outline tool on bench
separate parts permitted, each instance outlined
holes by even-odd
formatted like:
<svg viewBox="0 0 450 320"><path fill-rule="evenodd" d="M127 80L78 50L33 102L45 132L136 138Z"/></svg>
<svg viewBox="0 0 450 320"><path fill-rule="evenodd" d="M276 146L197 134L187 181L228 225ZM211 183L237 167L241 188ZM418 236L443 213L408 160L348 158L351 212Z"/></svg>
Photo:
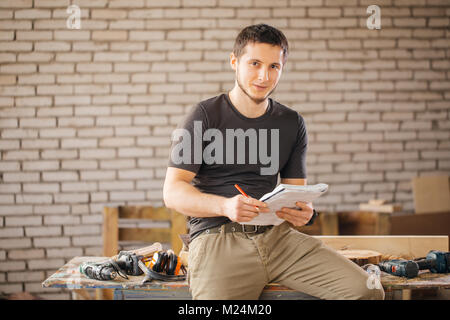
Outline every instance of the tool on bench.
<svg viewBox="0 0 450 320"><path fill-rule="evenodd" d="M165 281L182 281L186 279L186 269L179 258L172 250L162 251L157 252L153 255L151 259L144 259L138 262L141 269L145 274L145 277L142 283L144 283L154 280Z"/></svg>
<svg viewBox="0 0 450 320"><path fill-rule="evenodd" d="M433 273L450 273L450 252L444 252L436 250L431 250L426 257L413 260L405 260L397 259L384 261L379 263L378 265L382 271L386 272L393 275L402 277L413 278L417 276L420 270L425 270L429 269Z"/></svg>
<svg viewBox="0 0 450 320"><path fill-rule="evenodd" d="M139 276L139 275L143 274L142 270L138 267L138 261L143 258L143 256L139 256L134 253L121 251L118 256L117 260L113 259L109 259L108 261L99 263L87 262L80 265L80 272L86 276L92 279L101 280L116 280L118 275L119 276L125 279L129 279L127 275Z"/></svg>
<svg viewBox="0 0 450 320"><path fill-rule="evenodd" d="M80 272L91 279L102 280L118 280L118 275L124 279L129 279L127 275L137 276L145 274L144 283L152 280L167 281L181 281L186 279L186 268L182 265L181 261L172 250L166 251L158 251L146 256L138 255L132 252L121 251L116 259L112 258L107 261L98 263L90 262L83 263L79 268Z"/></svg>

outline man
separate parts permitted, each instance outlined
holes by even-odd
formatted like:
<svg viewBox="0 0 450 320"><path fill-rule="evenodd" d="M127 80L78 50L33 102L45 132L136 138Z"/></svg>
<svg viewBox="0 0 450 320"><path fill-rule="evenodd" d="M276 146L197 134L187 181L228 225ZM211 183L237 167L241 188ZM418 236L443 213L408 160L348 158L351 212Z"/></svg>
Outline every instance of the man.
<svg viewBox="0 0 450 320"><path fill-rule="evenodd" d="M276 188L279 173L282 184L306 185L306 165L307 133L303 118L295 111L269 98L277 85L288 57L288 43L282 32L264 23L244 28L237 37L233 51L230 55L230 64L236 75L235 86L231 91L198 103L191 111L173 135L173 143L164 186L164 199L166 206L190 217L190 236L188 278L193 299L258 299L265 285L270 282L276 282L322 299L384 299L384 290L369 289L367 285L368 274L360 267L323 244L320 240L297 231L290 226L303 226L310 222L315 212L311 203L296 202L295 208L284 208L276 214L286 221L278 226L247 226L240 224L268 211L265 203L256 199ZM236 183L250 196L246 198L236 190Z"/></svg>

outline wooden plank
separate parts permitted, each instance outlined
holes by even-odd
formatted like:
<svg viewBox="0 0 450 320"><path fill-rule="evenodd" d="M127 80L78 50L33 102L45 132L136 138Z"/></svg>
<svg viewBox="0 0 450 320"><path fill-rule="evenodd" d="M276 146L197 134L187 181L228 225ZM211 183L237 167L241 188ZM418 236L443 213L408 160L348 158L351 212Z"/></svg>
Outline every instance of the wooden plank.
<svg viewBox="0 0 450 320"><path fill-rule="evenodd" d="M337 250L346 249L362 249L378 251L384 255L390 255L410 259L422 257L426 256L430 250L435 250L448 251L448 236L384 236L313 236L319 239L325 244Z"/></svg>
<svg viewBox="0 0 450 320"><path fill-rule="evenodd" d="M165 220L170 221L170 212L168 208L164 207L139 206L119 206L119 219L143 219L156 220L160 221L161 220Z"/></svg>
<svg viewBox="0 0 450 320"><path fill-rule="evenodd" d="M445 274L433 273L427 270L420 270L418 276L414 278L408 278L395 276L384 272L381 273L381 282L384 287L389 290L408 289L434 289L432 288L450 289L450 274Z"/></svg>
<svg viewBox="0 0 450 320"><path fill-rule="evenodd" d="M339 235L339 225L338 216L336 212L318 212L319 216L312 225L308 226L303 226L299 227L291 225L291 227L295 229L300 232L310 235Z"/></svg>
<svg viewBox="0 0 450 320"><path fill-rule="evenodd" d="M118 252L119 229L118 228L119 212L118 208L112 207L104 207L103 214L103 251L103 255L107 257L111 257L117 254ZM95 293L97 300L112 300L114 294L113 290L107 289L97 289Z"/></svg>
<svg viewBox="0 0 450 320"><path fill-rule="evenodd" d="M113 207L104 207L103 212L103 228L102 232L103 242L103 255L109 257L116 255L118 251L118 245L119 237L118 218L119 216L118 209Z"/></svg>
<svg viewBox="0 0 450 320"><path fill-rule="evenodd" d="M411 214L398 215L390 217L390 234L393 235L445 235L449 236L449 247L450 245L450 212L444 212L442 213Z"/></svg>
<svg viewBox="0 0 450 320"><path fill-rule="evenodd" d="M191 300L192 298L187 286L182 288L177 288L176 290L142 289L131 290L123 289L116 289L114 297L115 300ZM269 285L264 289L259 298L259 300L319 300L319 299L310 295L287 288L276 285Z"/></svg>
<svg viewBox="0 0 450 320"><path fill-rule="evenodd" d="M321 228L321 234L324 235L338 235L339 233L339 228L338 217L337 213L333 212L334 213L331 212L327 213L321 213L320 212L319 217Z"/></svg>
<svg viewBox="0 0 450 320"><path fill-rule="evenodd" d="M339 253L360 266L362 266L368 264L378 264L381 260L382 256L381 253L371 250L364 250L360 249L356 250L350 250L346 249L344 250L338 250Z"/></svg>
<svg viewBox="0 0 450 320"><path fill-rule="evenodd" d="M391 222L390 224L391 213L379 212L377 214L376 212L375 225L375 234L378 235L387 235L391 234L390 230Z"/></svg>
<svg viewBox="0 0 450 320"><path fill-rule="evenodd" d="M76 294L76 300L82 300L79 298L83 298L85 300L93 300L89 293L86 289L74 289L74 293Z"/></svg>
<svg viewBox="0 0 450 320"><path fill-rule="evenodd" d="M375 235L375 225L377 214L373 212L365 211L350 211L348 212L338 212L339 234L342 235Z"/></svg>
<svg viewBox="0 0 450 320"><path fill-rule="evenodd" d="M153 228L149 229L137 228L119 228L119 239L122 241L140 241L149 243L158 242L170 242L172 237L170 228Z"/></svg>
<svg viewBox="0 0 450 320"><path fill-rule="evenodd" d="M450 176L446 174L444 175L432 175L416 177L412 179L412 189L414 198L415 214L426 214L440 212L446 212L450 211Z"/></svg>

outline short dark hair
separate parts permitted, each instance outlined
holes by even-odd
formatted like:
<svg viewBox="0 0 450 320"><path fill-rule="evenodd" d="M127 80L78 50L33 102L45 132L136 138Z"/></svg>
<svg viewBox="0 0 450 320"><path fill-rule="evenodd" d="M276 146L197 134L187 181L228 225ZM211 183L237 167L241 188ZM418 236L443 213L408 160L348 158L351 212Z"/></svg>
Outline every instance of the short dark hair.
<svg viewBox="0 0 450 320"><path fill-rule="evenodd" d="M285 63L287 59L288 53L288 43L287 39L283 33L279 30L273 27L266 24L249 25L242 30L241 30L236 39L233 50L234 55L238 58L244 53L244 48L249 42L254 43L265 43L282 47L283 53L283 63Z"/></svg>

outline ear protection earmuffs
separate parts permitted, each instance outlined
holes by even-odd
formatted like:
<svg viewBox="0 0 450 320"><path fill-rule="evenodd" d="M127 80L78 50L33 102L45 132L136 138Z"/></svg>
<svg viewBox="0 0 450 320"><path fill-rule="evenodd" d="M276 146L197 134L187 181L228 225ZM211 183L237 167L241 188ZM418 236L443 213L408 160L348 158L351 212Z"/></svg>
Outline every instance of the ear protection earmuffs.
<svg viewBox="0 0 450 320"><path fill-rule="evenodd" d="M150 269L156 272L164 272L168 275L178 275L180 271L181 267L181 262L171 249L167 251L159 251L154 254L150 263Z"/></svg>
<svg viewBox="0 0 450 320"><path fill-rule="evenodd" d="M181 263L178 258L174 253L173 251L169 251L168 256L168 261L166 269L166 273L169 275L178 275L181 267Z"/></svg>
<svg viewBox="0 0 450 320"><path fill-rule="evenodd" d="M164 251L159 251L161 252L156 252L153 256L152 260L150 264L150 267L153 271L158 272L163 272L165 271L168 258L168 254Z"/></svg>
<svg viewBox="0 0 450 320"><path fill-rule="evenodd" d="M150 261L145 261L144 266L146 276L143 283L150 281L153 279L163 281L182 281L186 279L186 270L181 261L175 254L172 250L168 250L167 252L163 251L159 251L155 253Z"/></svg>

